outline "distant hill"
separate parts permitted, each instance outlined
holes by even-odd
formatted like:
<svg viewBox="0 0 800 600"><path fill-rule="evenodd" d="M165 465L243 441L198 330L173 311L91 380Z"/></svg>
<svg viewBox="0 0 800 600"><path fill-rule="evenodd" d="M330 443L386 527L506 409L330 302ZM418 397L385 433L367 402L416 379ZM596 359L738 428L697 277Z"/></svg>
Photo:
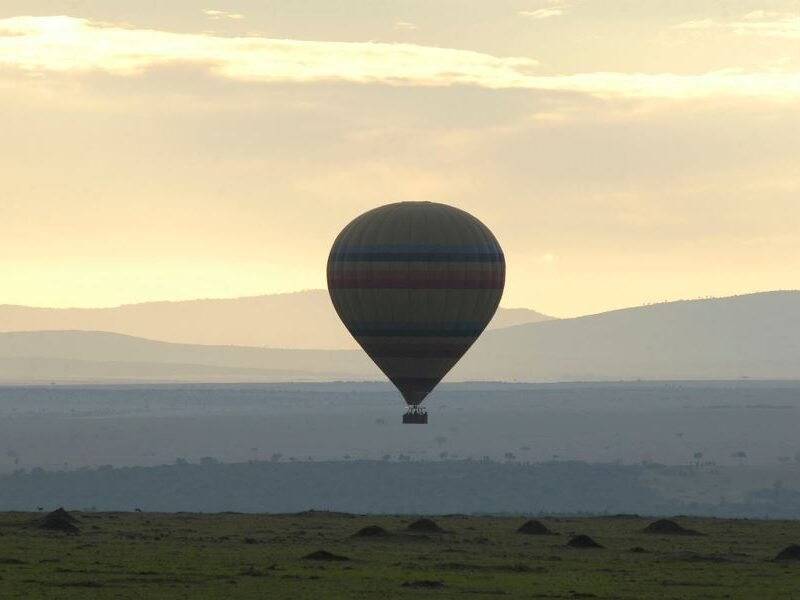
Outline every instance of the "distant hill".
<svg viewBox="0 0 800 600"><path fill-rule="evenodd" d="M544 380L662 379L726 379L748 377L757 378L800 379L800 291L776 291L725 298L672 302L620 310L582 317L508 328L487 333L473 353L469 353L451 374L457 379Z"/></svg>
<svg viewBox="0 0 800 600"><path fill-rule="evenodd" d="M379 372L361 351L271 349L248 347L179 344L150 340L107 332L61 331L0 333L0 381L169 381L290 381L344 379L378 379Z"/></svg>
<svg viewBox="0 0 800 600"><path fill-rule="evenodd" d="M765 293L719 299L673 302L582 317L514 326L487 332L454 370L449 380L509 380L528 381L638 379L736 379L744 377L770 379L800 379L800 291ZM253 381L357 379L383 379L376 367L359 351L285 350L223 346L205 346L159 342L110 333L65 331L0 333L0 381L44 381L52 379L115 380Z"/></svg>
<svg viewBox="0 0 800 600"><path fill-rule="evenodd" d="M104 331L178 343L249 346L274 348L355 349L357 345L342 325L331 304L326 290L310 290L301 292L230 299L209 299L173 302L153 302L108 308L40 308L0 304L0 331L38 331L57 330ZM489 328L504 327L552 319L533 310L500 308Z"/></svg>

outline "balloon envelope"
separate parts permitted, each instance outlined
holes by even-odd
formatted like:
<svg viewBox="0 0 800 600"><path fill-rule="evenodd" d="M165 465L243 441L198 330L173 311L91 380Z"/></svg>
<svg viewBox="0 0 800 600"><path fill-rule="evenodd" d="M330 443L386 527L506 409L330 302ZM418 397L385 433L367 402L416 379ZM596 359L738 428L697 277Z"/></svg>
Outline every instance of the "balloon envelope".
<svg viewBox="0 0 800 600"><path fill-rule="evenodd" d="M501 299L505 278L505 260L497 240L488 228L468 213L447 205L427 202L401 202L380 207L362 214L344 228L333 244L327 266L328 289L336 311L358 343L399 390L409 405L418 406L476 340L492 318Z"/></svg>

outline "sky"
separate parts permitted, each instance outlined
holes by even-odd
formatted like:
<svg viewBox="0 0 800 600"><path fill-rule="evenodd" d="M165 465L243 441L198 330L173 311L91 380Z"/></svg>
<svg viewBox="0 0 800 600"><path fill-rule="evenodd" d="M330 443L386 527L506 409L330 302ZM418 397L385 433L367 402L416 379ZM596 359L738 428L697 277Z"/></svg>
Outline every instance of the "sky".
<svg viewBox="0 0 800 600"><path fill-rule="evenodd" d="M253 295L324 287L327 253L339 230L362 211L402 199L451 203L472 213L492 229L506 252L508 274L503 306L532 308L561 318L668 300L800 287L800 0L368 0L270 0L142 2L138 0L4 0L0 5L0 303L45 306L106 306L145 301Z"/></svg>

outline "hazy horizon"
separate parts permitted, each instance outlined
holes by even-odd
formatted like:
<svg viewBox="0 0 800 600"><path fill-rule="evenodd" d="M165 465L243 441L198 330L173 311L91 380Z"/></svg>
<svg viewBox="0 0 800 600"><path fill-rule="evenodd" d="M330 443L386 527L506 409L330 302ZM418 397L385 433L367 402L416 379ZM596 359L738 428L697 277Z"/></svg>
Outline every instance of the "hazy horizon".
<svg viewBox="0 0 800 600"><path fill-rule="evenodd" d="M236 296L212 296L177 298L161 298L131 302L124 302L116 304L86 305L50 305L20 304L0 301L0 306L4 306L37 309L70 310L99 310L130 307L151 304L174 304L179 303L247 300L278 296L289 296L310 293L329 293L323 288L305 288L294 290L258 293ZM569 319L635 308L640 308L660 304L710 299L722 299L777 292L787 292L800 291L799 288L782 288L768 289L718 296L703 296L672 298L638 304L614 306L597 312L564 316L541 312L534 306L508 305L502 301L499 308L511 311L523 310L536 312L549 318L558 319Z"/></svg>
<svg viewBox="0 0 800 600"><path fill-rule="evenodd" d="M71 306L20 304L0 302L0 306L14 306L37 309L74 310L89 309L108 309L135 306L146 304L160 304L190 302L221 301L246 300L274 296L287 296L308 293L316 293L321 292L327 294L327 290L323 288L306 288L277 292L256 293L238 296L213 296L178 298L163 298L133 302L125 302L117 304L89 305L69 305ZM532 307L513 306L500 305L507 310L536 310ZM776 290L764 290L768 291L778 291ZM547 315L557 318L553 315Z"/></svg>

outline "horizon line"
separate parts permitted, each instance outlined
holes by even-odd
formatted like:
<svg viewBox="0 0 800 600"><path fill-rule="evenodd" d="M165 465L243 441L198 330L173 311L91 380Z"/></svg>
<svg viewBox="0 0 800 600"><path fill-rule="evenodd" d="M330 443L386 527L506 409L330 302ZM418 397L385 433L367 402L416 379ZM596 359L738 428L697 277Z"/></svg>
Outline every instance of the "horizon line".
<svg viewBox="0 0 800 600"><path fill-rule="evenodd" d="M324 288L306 288L298 290L229 297L201 297L178 299L148 300L112 305L82 306L47 306L0 302L0 308L21 308L37 310L56 310L60 311L73 310L85 311L92 310L108 310L154 304L175 304L195 302L229 302L279 296L287 296L318 292L328 294ZM564 320L602 314L624 310L667 304L708 300L720 300L764 294L795 292L800 292L800 288L781 288L775 289L742 292L723 296L699 296L691 298L682 298L666 299L633 305L629 305L591 313L561 317L554 316L529 307L507 306L499 306L506 310L527 310L555 320Z"/></svg>

